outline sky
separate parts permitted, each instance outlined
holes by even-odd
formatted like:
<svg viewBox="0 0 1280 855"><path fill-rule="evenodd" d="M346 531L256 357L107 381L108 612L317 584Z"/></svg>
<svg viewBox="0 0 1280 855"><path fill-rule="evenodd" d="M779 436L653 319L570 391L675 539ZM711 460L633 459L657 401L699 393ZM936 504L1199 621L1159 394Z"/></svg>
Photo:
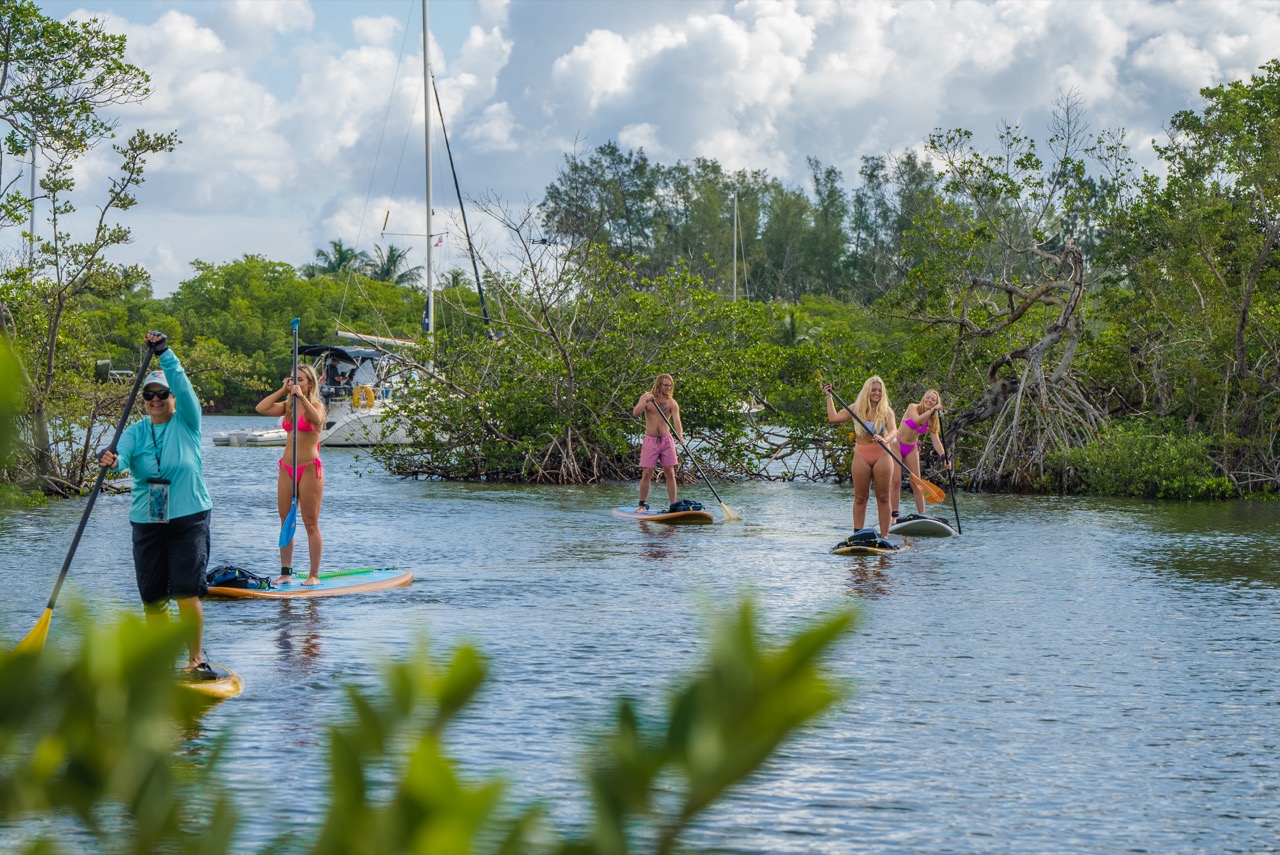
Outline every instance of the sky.
<svg viewBox="0 0 1280 855"><path fill-rule="evenodd" d="M470 200L495 199L517 212L540 200L570 151L586 153L611 140L663 164L711 157L727 169L761 169L792 186L806 186L809 156L841 170L851 191L863 157L915 150L936 129L968 128L979 146L992 149L1002 121L1043 139L1054 101L1065 90L1080 96L1092 129L1125 128L1140 164L1156 169L1151 146L1176 110L1201 108L1200 88L1247 78L1280 52L1280 0L1002 0L429 0L430 57L469 219L480 241L499 241L500 228L473 210ZM109 260L144 264L160 297L191 276L192 260L221 264L251 254L301 266L334 239L371 252L374 244L406 247L416 265L425 257L421 0L36 0L45 14L59 19L96 17L128 39L128 59L150 73L155 91L148 101L115 109L121 137L134 128L177 132L182 145L150 162L137 206L119 219L133 230L133 243L112 251ZM465 263L444 147L433 115L433 232L444 236L434 265L438 271ZM79 206L90 211L113 170L110 148L90 154L77 173Z"/></svg>

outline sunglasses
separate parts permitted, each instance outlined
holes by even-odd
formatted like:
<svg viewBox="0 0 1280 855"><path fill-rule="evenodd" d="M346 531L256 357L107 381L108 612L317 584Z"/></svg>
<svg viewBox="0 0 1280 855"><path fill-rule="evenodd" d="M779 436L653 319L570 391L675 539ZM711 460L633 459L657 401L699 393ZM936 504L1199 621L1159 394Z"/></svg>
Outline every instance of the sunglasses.
<svg viewBox="0 0 1280 855"><path fill-rule="evenodd" d="M154 399L162 400L167 400L170 396L170 390L164 389L158 390L146 390L142 392L142 396L145 400L150 401Z"/></svg>

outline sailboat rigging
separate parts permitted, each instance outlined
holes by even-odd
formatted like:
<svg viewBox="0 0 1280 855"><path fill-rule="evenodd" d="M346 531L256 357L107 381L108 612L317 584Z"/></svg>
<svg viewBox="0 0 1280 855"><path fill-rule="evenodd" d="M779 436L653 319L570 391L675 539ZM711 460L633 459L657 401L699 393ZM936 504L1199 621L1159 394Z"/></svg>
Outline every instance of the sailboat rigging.
<svg viewBox="0 0 1280 855"><path fill-rule="evenodd" d="M461 193L439 97L434 78L428 71L428 80L432 94L434 94L442 134L445 144L467 244L468 255L470 259L482 313L483 321L486 333L492 341L501 342L501 331L492 327L486 303L475 251L466 217L465 204ZM428 197L428 213L430 210L430 201Z"/></svg>

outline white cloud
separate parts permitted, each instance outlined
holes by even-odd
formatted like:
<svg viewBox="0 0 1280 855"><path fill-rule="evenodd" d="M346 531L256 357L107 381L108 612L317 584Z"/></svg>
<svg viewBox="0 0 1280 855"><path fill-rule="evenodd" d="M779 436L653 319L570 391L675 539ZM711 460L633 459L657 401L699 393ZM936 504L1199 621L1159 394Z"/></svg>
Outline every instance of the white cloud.
<svg viewBox="0 0 1280 855"><path fill-rule="evenodd" d="M379 17L359 17L353 20L352 27L355 39L361 45L376 47L397 47L391 42L401 33L402 23L398 19L387 16Z"/></svg>
<svg viewBox="0 0 1280 855"><path fill-rule="evenodd" d="M1215 80L1219 73L1218 63L1210 51L1202 48L1193 39L1182 33L1171 32L1158 35L1143 42L1133 54L1132 63L1135 69L1149 76L1176 83L1180 89L1197 90Z"/></svg>
<svg viewBox="0 0 1280 855"><path fill-rule="evenodd" d="M918 148L933 129L963 127L989 141L999 120L1020 120L1027 133L1041 134L1057 92L1073 88L1083 99L1094 128L1125 126L1142 164L1154 164L1149 141L1176 110L1200 105L1197 89L1254 74L1280 43L1280 4L1250 0L1195 2L1036 0L1031 2L762 0L615 3L482 1L432 6L432 60L466 196L539 197L571 148L583 155L611 138L667 164L701 155L730 168L762 168L786 182L805 183L807 155L840 167L851 186L861 157ZM388 197L401 212L421 198L422 66L416 38L402 4L371 0L175 3L154 14L146 4L125 5L133 19L111 13L107 25L129 37L129 58L152 74L156 93L147 103L120 108L122 136L139 124L151 130L177 129L184 145L150 165L141 205L123 219L148 223L147 247L167 247L171 258L137 244L129 250L171 269L174 258L209 256L199 245L232 247L295 261L307 260L306 247L337 237L370 239L373 199ZM96 151L76 176L98 191L115 165L109 151ZM80 0L82 18L110 0Z"/></svg>
<svg viewBox="0 0 1280 855"><path fill-rule="evenodd" d="M592 111L605 99L627 91L632 61L632 46L619 34L605 30L598 30L592 32L566 56L556 60L552 69L551 79L569 92L584 99Z"/></svg>
<svg viewBox="0 0 1280 855"><path fill-rule="evenodd" d="M617 141L621 147L632 149L643 149L651 159L661 159L665 157L666 153L659 139L657 126L647 122L643 122L623 127L618 133Z"/></svg>
<svg viewBox="0 0 1280 855"><path fill-rule="evenodd" d="M271 0L267 2L260 0L231 0L226 6L226 15L240 32L269 32L277 34L286 34L296 31L309 31L314 25L314 15L309 0Z"/></svg>
<svg viewBox="0 0 1280 855"><path fill-rule="evenodd" d="M464 134L465 138L475 143L477 150L482 152L511 151L518 147L516 136L519 129L509 106L505 103L491 105L482 112L479 117L466 125Z"/></svg>

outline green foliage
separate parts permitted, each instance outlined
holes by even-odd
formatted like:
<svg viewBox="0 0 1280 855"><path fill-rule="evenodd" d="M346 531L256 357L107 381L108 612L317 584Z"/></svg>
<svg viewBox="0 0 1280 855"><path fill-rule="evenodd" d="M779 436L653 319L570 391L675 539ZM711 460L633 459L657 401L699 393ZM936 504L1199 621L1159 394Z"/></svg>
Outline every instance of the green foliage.
<svg viewBox="0 0 1280 855"><path fill-rule="evenodd" d="M183 629L178 623L155 629L132 617L105 624L72 608L72 619L59 621L60 627L74 626L83 636L76 650L64 651L54 644L35 654L0 653L0 817L12 819L31 814L69 817L111 851L145 854L160 851L191 853L228 851L236 814L208 769L173 755L181 735L203 708L198 695L179 687L173 676L175 658L184 647ZM31 842L28 852L59 852L58 835L51 833ZM194 813L188 810L198 792L207 808ZM208 766L216 765L216 749Z"/></svg>
<svg viewBox="0 0 1280 855"><path fill-rule="evenodd" d="M291 265L252 255L222 265L194 262L195 275L181 283L171 298L157 302L156 310L170 313L186 342L201 342L202 355L214 360L192 379L202 397L225 409L249 409L270 389L276 387L292 366L292 318L299 317L301 343L336 343L337 320L356 330L395 337L407 336L418 327L424 298L418 290L393 283L370 280L356 273L302 278Z"/></svg>
<svg viewBox="0 0 1280 855"><path fill-rule="evenodd" d="M499 345L479 333L474 321L445 325L436 338L430 371L424 373L422 385L399 400L414 429L415 449L378 449L393 470L447 478L478 478L572 483L629 476L634 470L641 426L629 412L659 372L674 374L684 425L698 437L716 437L705 451L711 462L736 460L745 430L739 403L771 392L776 382L768 369L771 312L759 303L727 303L703 288L699 279L680 269L633 286L635 272L624 265L593 256L589 267L567 271L524 290L519 281L493 279L486 288L500 308L496 326L505 332ZM447 318L474 314L455 304L441 311Z"/></svg>
<svg viewBox="0 0 1280 855"><path fill-rule="evenodd" d="M1237 497L1238 490L1231 480L1222 476L1209 455L1214 443L1212 438L1204 434L1189 434L1172 419L1156 420L1129 419L1113 421L1088 445L1056 454L1052 459L1051 484L1065 491L1117 496L1170 499L1222 499Z"/></svg>
<svg viewBox="0 0 1280 855"><path fill-rule="evenodd" d="M466 776L446 748L449 726L466 712L484 682L488 666L479 652L464 644L442 659L431 656L424 642L407 660L386 666L381 693L348 688L350 714L329 729L329 802L314 840L285 835L265 850L316 853L569 853L617 855L638 851L672 852L700 814L766 763L777 747L845 696L845 689L821 670L823 656L853 627L853 613L841 610L779 643L767 643L749 601L716 621L705 664L672 690L664 714L645 722L636 701L620 700L612 722L585 747L594 821L589 828L563 833L546 826L542 807L512 805L502 779ZM71 622L84 637L71 654L48 648L38 656L0 652L0 820L60 816L92 834L107 849L124 852L227 853L236 848L237 810L217 774L218 750L203 763L178 750L179 738L200 709L197 695L179 687L169 675L182 645L180 626L156 631L131 618L108 624L78 616ZM60 852L56 835L31 840L29 852Z"/></svg>

